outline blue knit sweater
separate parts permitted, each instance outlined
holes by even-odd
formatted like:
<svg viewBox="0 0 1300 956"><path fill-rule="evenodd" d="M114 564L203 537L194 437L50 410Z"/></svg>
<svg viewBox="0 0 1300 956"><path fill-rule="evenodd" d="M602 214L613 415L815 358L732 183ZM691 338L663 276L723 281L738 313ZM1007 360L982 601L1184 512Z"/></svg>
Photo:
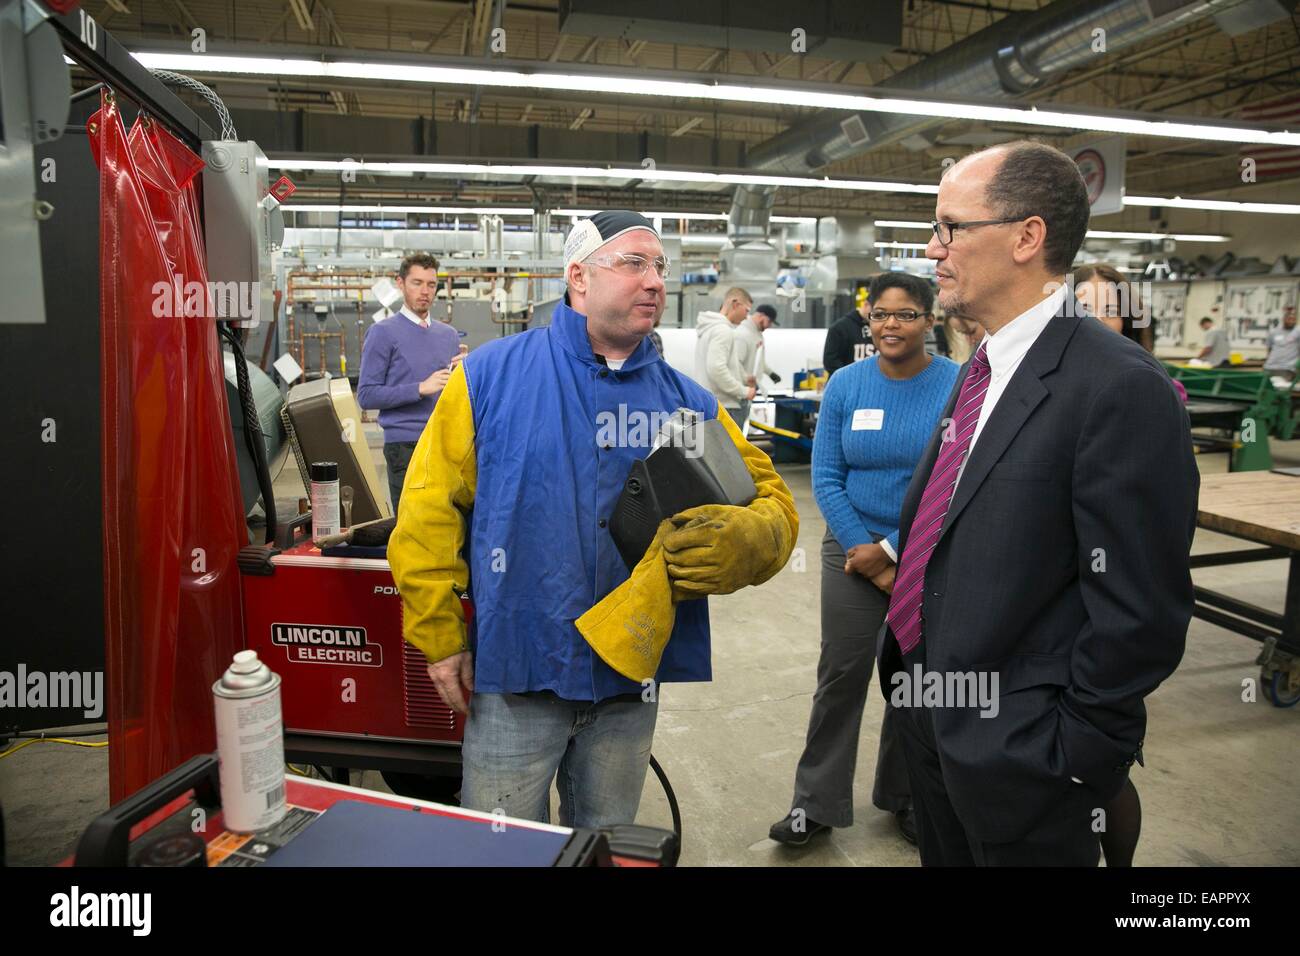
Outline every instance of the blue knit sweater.
<svg viewBox="0 0 1300 956"><path fill-rule="evenodd" d="M420 396L418 384L438 369L446 367L459 352L460 334L451 326L436 320L427 328L421 328L400 312L374 324L367 332L364 340L357 395L361 409L379 409L379 419L386 443L418 441L433 411L440 392L425 396Z"/></svg>
<svg viewBox="0 0 1300 956"><path fill-rule="evenodd" d="M908 380L892 380L880 372L878 355L836 370L825 389L815 433L812 468L814 496L831 532L845 550L883 537L897 554L898 522L907 486L938 421L955 382L960 367L944 357L933 356L927 368Z"/></svg>

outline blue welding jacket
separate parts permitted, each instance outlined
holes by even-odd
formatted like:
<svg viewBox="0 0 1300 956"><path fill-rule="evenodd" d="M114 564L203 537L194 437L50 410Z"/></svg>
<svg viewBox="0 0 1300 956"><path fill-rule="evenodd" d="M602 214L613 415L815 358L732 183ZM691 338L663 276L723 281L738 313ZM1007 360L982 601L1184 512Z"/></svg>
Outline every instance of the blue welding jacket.
<svg viewBox="0 0 1300 956"><path fill-rule="evenodd" d="M644 690L598 658L573 623L630 576L609 531L609 521L633 462L649 455L660 421L681 406L710 419L718 417L717 399L692 380L668 366L647 337L619 370L608 368L591 350L586 317L568 306L567 299L556 307L550 325L493 341L472 351L463 362L474 419L477 483L468 539L470 589L476 612L472 632L476 692L509 693L549 690L568 700L595 701ZM706 681L712 678L707 598L678 603L674 628L656 676L658 682Z"/></svg>

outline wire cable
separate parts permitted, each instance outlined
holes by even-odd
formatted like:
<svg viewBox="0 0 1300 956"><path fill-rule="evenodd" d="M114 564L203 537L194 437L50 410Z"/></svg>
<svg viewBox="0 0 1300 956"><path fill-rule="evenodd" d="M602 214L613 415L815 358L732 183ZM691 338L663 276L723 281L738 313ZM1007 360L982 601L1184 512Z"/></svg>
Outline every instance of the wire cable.
<svg viewBox="0 0 1300 956"><path fill-rule="evenodd" d="M675 866L681 852L682 822L680 811L675 792L672 787L665 772L652 754L649 759L649 766L658 779L668 800L674 831L677 837L677 843L676 852L671 865Z"/></svg>
<svg viewBox="0 0 1300 956"><path fill-rule="evenodd" d="M165 84L181 87L198 94L210 104L217 114L221 125L221 139L227 141L236 141L238 137L230 113L221 98L210 88L204 84L185 75L165 70L156 69L149 71Z"/></svg>
<svg viewBox="0 0 1300 956"><path fill-rule="evenodd" d="M244 416L244 436L247 450L256 472L266 523L265 544L274 543L277 523L276 504L266 454L266 437L259 420L248 374L248 365L240 336L232 325L225 323L218 323L218 335L230 346L234 359L238 395Z"/></svg>
<svg viewBox="0 0 1300 956"><path fill-rule="evenodd" d="M70 739L50 737L43 737L23 741L0 753L0 759L4 759L29 746L40 743L55 743L88 748L102 748L110 746L108 741L94 743Z"/></svg>

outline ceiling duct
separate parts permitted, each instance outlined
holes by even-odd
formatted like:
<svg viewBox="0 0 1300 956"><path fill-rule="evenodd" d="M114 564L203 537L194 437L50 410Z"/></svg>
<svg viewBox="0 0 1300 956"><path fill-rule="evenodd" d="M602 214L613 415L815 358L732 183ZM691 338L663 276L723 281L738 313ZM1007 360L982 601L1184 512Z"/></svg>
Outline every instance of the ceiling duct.
<svg viewBox="0 0 1300 956"><path fill-rule="evenodd" d="M1039 86L1051 76L1094 62L1098 30L1103 30L1108 55L1207 17L1222 15L1250 0L1058 0L1034 12L1013 14L890 77L886 91L991 101L1009 101ZM903 138L936 121L931 117L869 112L826 111L750 149L747 164L750 169L800 175ZM769 225L737 210L772 209L776 186L737 186L730 222L742 225L747 236L766 234Z"/></svg>

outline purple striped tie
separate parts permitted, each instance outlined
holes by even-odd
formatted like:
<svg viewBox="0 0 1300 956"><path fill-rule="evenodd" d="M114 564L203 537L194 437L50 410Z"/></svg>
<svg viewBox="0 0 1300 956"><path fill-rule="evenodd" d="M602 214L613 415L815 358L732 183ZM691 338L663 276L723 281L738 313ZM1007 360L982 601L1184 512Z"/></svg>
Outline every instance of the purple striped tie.
<svg viewBox="0 0 1300 956"><path fill-rule="evenodd" d="M887 619L903 653L908 653L920 643L922 628L921 613L926 566L937 542L954 493L960 468L969 450L991 376L985 347L982 343L972 359L929 479L923 491L898 568Z"/></svg>

